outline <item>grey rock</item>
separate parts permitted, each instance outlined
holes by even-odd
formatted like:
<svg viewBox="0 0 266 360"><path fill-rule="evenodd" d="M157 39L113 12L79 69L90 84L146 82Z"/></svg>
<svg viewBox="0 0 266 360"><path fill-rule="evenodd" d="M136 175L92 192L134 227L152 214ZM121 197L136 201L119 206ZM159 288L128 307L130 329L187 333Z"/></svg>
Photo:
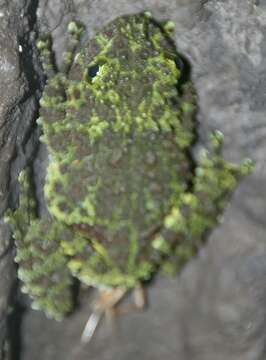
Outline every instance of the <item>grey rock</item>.
<svg viewBox="0 0 266 360"><path fill-rule="evenodd" d="M252 175L243 181L235 193L218 227L209 237L206 245L195 259L191 261L175 279L159 278L148 287L149 307L144 313L132 313L119 318L116 329L105 322L99 328L96 336L88 346L81 346L79 342L80 333L91 310L89 305L91 292L82 291L80 307L74 314L60 323L47 319L39 312L29 311L25 317L22 326L24 350L21 358L26 360L73 359L99 359L104 360L119 359L212 360L263 360L266 356L265 338L266 334L266 285L265 281L266 265L265 219L266 207L266 168L265 164L266 130L265 122L266 104L265 60L266 46L266 1L238 0L122 0L78 0L72 1L40 0L38 12L41 31L51 31L54 39L54 47L59 65L65 44L66 23L71 19L79 19L87 25L87 35L91 36L107 22L122 14L149 10L157 20L171 19L176 25L174 39L180 52L186 57L191 66L191 76L197 90L199 106L198 119L201 144L207 145L207 135L211 129L220 129L225 135L224 157L237 162L248 156L256 161L256 167ZM20 151L21 156L12 164L11 181L1 179L5 189L10 183L14 200L17 193L15 180L18 170L29 156L33 145L27 147L27 151ZM35 164L38 173L42 173L45 160L45 152L41 150ZM28 110L30 115L19 119L22 129L30 131L32 112ZM11 127L14 131L11 137L13 142L16 134L24 134L13 121ZM31 109L30 100L23 109Z"/></svg>
<svg viewBox="0 0 266 360"><path fill-rule="evenodd" d="M10 242L10 233L7 227L1 223L0 226L0 280L0 359L4 359L5 354L4 353L6 350L7 322L9 296L14 278L13 258L12 256Z"/></svg>
<svg viewBox="0 0 266 360"><path fill-rule="evenodd" d="M38 138L31 129L36 116L38 92L36 86L37 82L34 83L34 54L31 50L31 41L29 36L32 26L31 12L33 9L30 1L15 1L0 1L0 220L7 208L16 205L18 192L17 175L26 162L32 152ZM10 309L10 295L15 276L14 270L12 245L10 232L7 226L1 219L0 224L0 359L5 356L3 348L6 347L7 321L7 316ZM27 62L28 69L24 66ZM40 79L38 84L40 88Z"/></svg>

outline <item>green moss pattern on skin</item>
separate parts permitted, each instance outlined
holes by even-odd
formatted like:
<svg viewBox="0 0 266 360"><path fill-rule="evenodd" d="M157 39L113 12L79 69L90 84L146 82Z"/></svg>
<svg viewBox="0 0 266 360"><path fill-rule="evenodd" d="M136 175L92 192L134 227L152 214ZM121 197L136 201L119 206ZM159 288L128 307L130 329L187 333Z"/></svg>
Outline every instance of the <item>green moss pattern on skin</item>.
<svg viewBox="0 0 266 360"><path fill-rule="evenodd" d="M71 308L70 282L72 274L85 284L97 287L114 287L133 288L141 281L148 279L160 269L172 274L197 251L201 244L203 234L216 224L218 216L225 207L227 197L237 185L240 178L249 173L252 166L250 162L244 161L238 166L222 159L220 152L222 137L219 132L212 133L210 152L203 152L198 164L194 165L189 154L194 141L196 98L192 83L181 81L181 72L177 65L178 55L169 34L173 24L167 23L164 28L156 23L148 13L120 17L107 25L92 39L75 52L81 37L82 27L74 23L69 23L70 46L65 55L62 72L58 72L51 64L50 40L42 39L38 44L48 79L41 101L40 118L38 122L43 128L42 141L47 145L49 152L49 163L44 191L51 218L39 220L37 216L30 216L24 224L28 208L27 182L21 181L22 194L20 207L10 218L14 226L18 250L17 261L20 266L19 275L24 284L24 288L34 299L34 304L58 319Z"/></svg>
<svg viewBox="0 0 266 360"><path fill-rule="evenodd" d="M51 219L39 220L37 216L37 205L34 199L33 186L30 180L33 176L28 171L21 172L19 180L21 185L20 200L20 206L13 214L9 209L5 215L5 220L11 224L14 230L14 236L17 248L17 253L15 260L19 265L18 276L22 282L22 292L28 293L33 299L32 307L36 309L44 309L47 315L58 320L62 320L62 315L70 312L72 305L72 296L71 292L72 278L71 274L67 266L68 260L61 244L63 238L65 242L73 238L72 230L67 228L62 224Z"/></svg>

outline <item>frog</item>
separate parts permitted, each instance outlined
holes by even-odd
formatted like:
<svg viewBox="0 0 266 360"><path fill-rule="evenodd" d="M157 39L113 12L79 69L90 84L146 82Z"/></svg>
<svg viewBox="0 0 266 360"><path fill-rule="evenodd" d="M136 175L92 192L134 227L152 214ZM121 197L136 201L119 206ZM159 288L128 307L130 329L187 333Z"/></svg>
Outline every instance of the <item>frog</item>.
<svg viewBox="0 0 266 360"><path fill-rule="evenodd" d="M159 273L176 274L202 247L208 232L214 228L219 221L232 193L242 178L251 172L254 163L248 158L237 164L225 160L222 156L223 134L216 129L210 133L208 147L201 150L196 157L192 154L198 139L196 118L197 106L197 95L191 80L184 76L183 57L179 53L171 36L172 23L159 23L148 12L121 16L111 21L88 40L83 24L73 21L68 24L69 42L60 70L55 63L50 37L41 38L37 44L47 80L40 103L40 115L38 123L42 130L41 140L47 148L49 154L44 187L44 195L48 211L46 216L41 217L31 169L23 170L19 176L20 188L20 206L7 216L13 229L17 250L18 276L22 283L22 290L31 296L33 308L43 310L47 316L60 320L71 312L73 307L73 279L77 279L86 287L95 287L99 293L99 299L95 303L93 315L87 325L87 338L91 335L97 316L115 307L128 291L138 289Z"/></svg>

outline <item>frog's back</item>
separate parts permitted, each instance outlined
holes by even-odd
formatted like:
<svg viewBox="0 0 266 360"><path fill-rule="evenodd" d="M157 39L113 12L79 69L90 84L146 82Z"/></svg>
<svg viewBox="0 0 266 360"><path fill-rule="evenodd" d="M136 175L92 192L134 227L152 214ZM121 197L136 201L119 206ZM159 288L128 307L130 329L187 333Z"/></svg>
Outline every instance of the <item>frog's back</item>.
<svg viewBox="0 0 266 360"><path fill-rule="evenodd" d="M54 216L70 225L83 225L87 230L89 236L96 236L101 242L106 244L121 243L120 247L114 247L116 252L112 255L120 259L129 252L129 246L122 246L126 242L134 243L144 241L160 228L163 220L180 195L185 190L190 179L190 163L186 152L192 141L193 126L191 120L194 108L191 102L192 93L189 89L182 97L181 88L179 83L180 73L176 65L177 54L172 42L159 26L143 14L120 17L108 25L81 49L75 60L65 84L66 98L59 111L64 111L64 116L60 120L51 121L49 110L53 114L54 109L44 109L44 138L53 156L48 169L47 182L45 190L49 208Z"/></svg>

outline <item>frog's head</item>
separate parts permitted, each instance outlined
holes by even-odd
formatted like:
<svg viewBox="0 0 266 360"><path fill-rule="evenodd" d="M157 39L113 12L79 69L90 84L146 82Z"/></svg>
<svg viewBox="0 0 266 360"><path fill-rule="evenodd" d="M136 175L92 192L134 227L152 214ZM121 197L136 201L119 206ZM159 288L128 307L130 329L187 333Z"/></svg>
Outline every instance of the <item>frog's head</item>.
<svg viewBox="0 0 266 360"><path fill-rule="evenodd" d="M93 109L95 115L99 116L108 112L108 121L117 120L118 112L124 115L137 117L150 112L157 112L163 106L177 98L177 91L176 87L180 74L176 62L177 56L174 44L160 25L150 18L146 13L120 17L107 25L102 31L97 33L94 38L84 45L76 57L70 72L69 77L72 82L69 87L70 99L76 92L71 89L78 86L82 93L83 100L83 106L89 108L89 112Z"/></svg>

